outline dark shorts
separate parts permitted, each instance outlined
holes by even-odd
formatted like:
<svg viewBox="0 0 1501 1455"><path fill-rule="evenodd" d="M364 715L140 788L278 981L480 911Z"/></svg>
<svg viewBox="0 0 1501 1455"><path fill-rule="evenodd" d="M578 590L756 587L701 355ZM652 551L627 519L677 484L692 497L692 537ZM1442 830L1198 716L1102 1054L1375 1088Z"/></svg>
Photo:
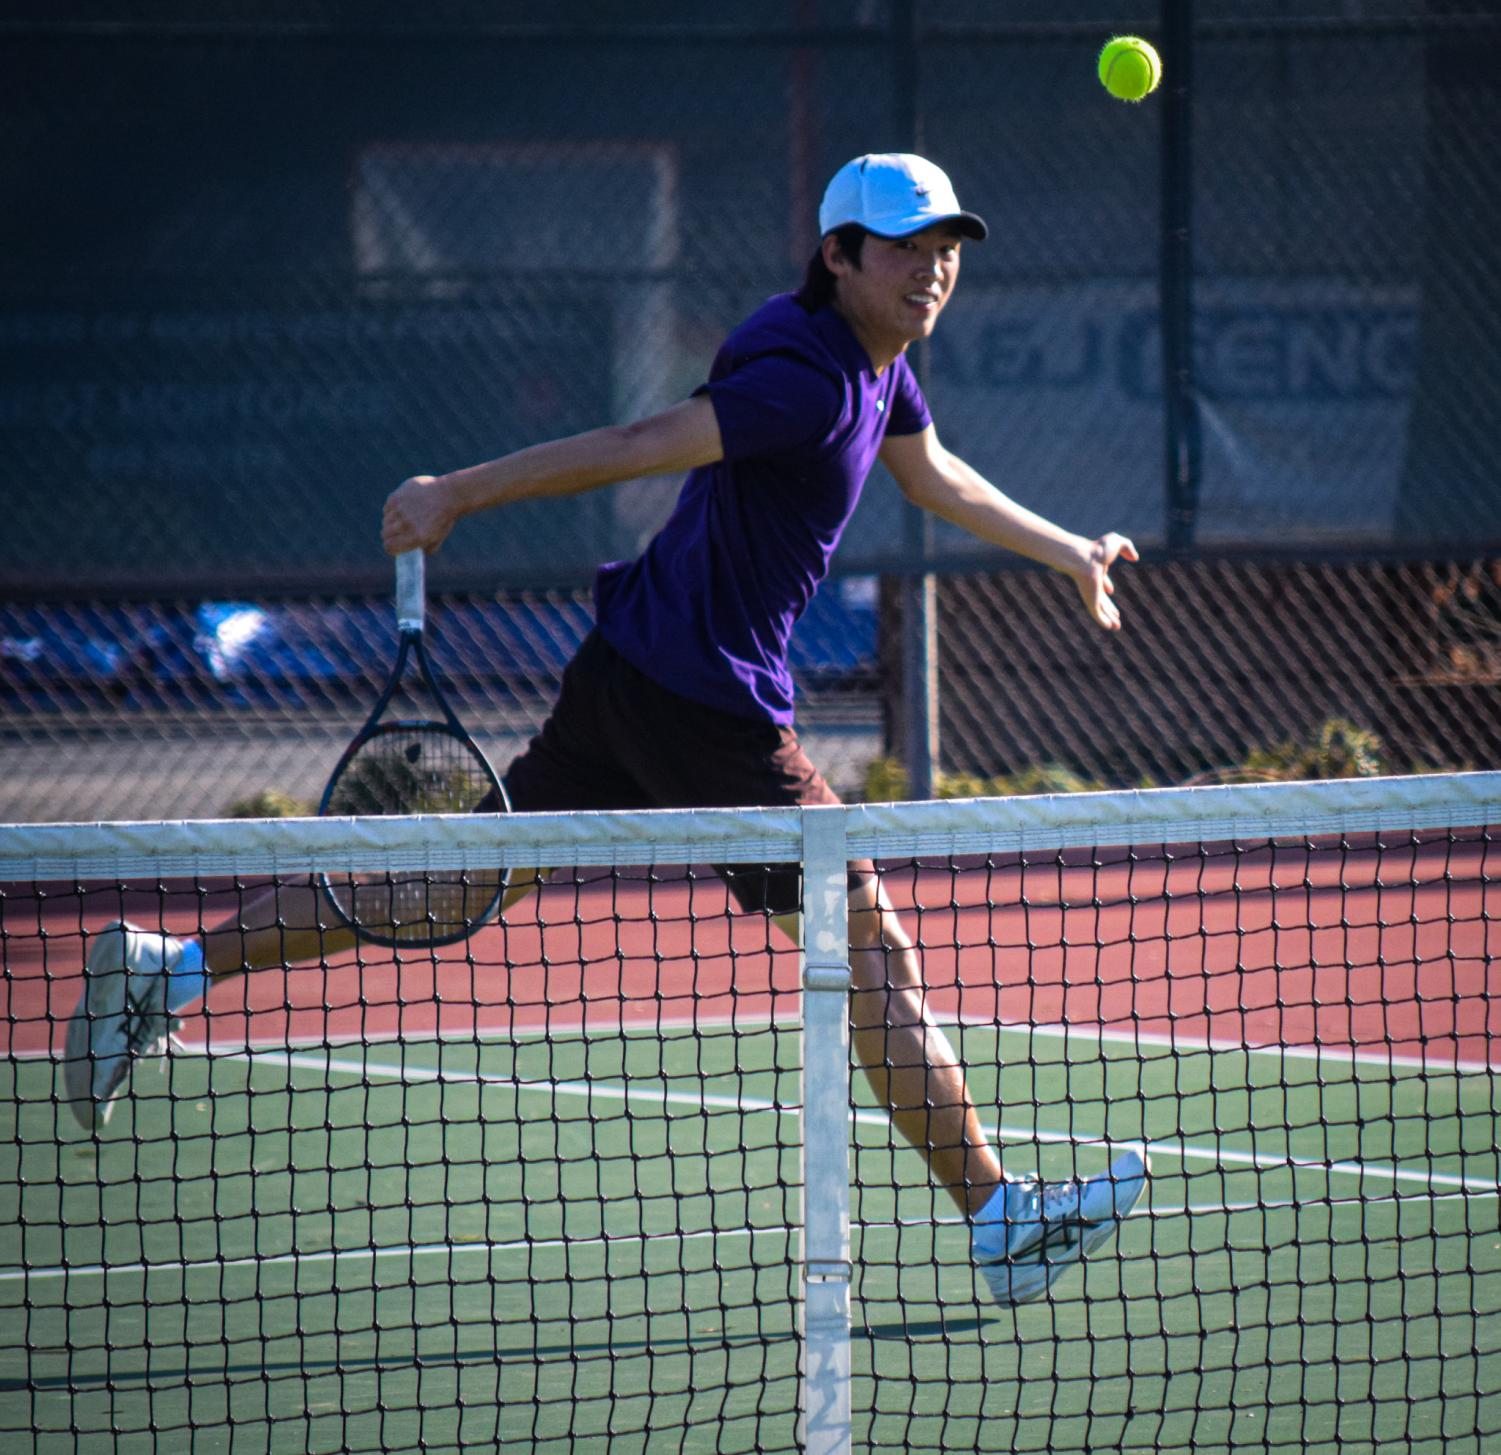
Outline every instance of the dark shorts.
<svg viewBox="0 0 1501 1455"><path fill-rule="evenodd" d="M763 807L837 804L841 801L806 757L791 727L733 715L699 704L661 687L620 656L596 631L590 633L565 671L557 703L541 731L508 769L503 779L512 810L519 812L716 807ZM742 908L779 915L800 909L801 877L797 864L715 866Z"/></svg>

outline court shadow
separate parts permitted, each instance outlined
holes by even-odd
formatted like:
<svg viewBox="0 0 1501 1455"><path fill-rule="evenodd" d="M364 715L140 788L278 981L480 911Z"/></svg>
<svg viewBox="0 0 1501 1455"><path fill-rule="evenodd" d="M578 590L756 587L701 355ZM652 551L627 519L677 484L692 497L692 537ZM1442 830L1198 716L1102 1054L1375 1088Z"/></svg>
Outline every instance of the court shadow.
<svg viewBox="0 0 1501 1455"><path fill-rule="evenodd" d="M760 1334L727 1336L707 1334L668 1338L560 1343L422 1354L228 1363L205 1366L155 1364L149 1369L87 1372L75 1370L55 1376L34 1376L28 1379L0 1379L0 1394L34 1390L82 1390L180 1383L259 1374L341 1372L392 1372L403 1369L461 1367L516 1360L543 1360L609 1353L620 1354L740 1348L777 1345L793 1337L790 1333L781 1336ZM900 1342L941 1341L960 1335L972 1335L993 1321L971 1317L959 1319L893 1320L852 1328L852 1338Z"/></svg>
<svg viewBox="0 0 1501 1455"><path fill-rule="evenodd" d="M907 1342L918 1340L943 1340L959 1334L973 1334L994 1321L973 1317L961 1319L902 1320L870 1324L852 1330L852 1337Z"/></svg>
<svg viewBox="0 0 1501 1455"><path fill-rule="evenodd" d="M697 1335L674 1338L561 1343L523 1347L481 1349L443 1353L228 1363L205 1366L155 1364L149 1369L86 1372L75 1370L57 1376L33 1376L27 1379L0 1379L0 1394L32 1390L83 1390L203 1381L234 1376L286 1373L386 1373L406 1369L429 1369L470 1366L514 1360L543 1360L584 1355L704 1350L777 1345L793 1338L788 1335Z"/></svg>

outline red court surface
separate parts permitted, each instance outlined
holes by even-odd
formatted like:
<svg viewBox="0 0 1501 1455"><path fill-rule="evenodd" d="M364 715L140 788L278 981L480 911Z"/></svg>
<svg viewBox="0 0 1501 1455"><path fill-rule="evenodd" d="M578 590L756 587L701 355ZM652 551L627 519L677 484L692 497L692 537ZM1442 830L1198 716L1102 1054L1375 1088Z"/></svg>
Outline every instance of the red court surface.
<svg viewBox="0 0 1501 1455"><path fill-rule="evenodd" d="M891 868L884 880L910 934L920 942L932 1010L967 1022L1099 1028L1194 1044L1335 1048L1445 1064L1501 1065L1501 889L1483 836L1416 847L1310 855L1296 848L1127 860L1124 850L1101 868L1079 858L1023 865L1013 856L985 868L970 859L950 870ZM464 943L427 955L378 949L335 956L325 965L265 970L218 984L181 1030L187 1044L268 1046L666 1025L756 1023L797 1013L798 958L762 917L730 912L720 883L706 869L693 880L648 885L639 877L552 886ZM183 934L234 911L238 896L218 885L205 895L180 881L166 895L116 886L5 885L0 928L6 971L0 987L0 1050L17 1056L57 1052L80 991L84 935L121 916Z"/></svg>

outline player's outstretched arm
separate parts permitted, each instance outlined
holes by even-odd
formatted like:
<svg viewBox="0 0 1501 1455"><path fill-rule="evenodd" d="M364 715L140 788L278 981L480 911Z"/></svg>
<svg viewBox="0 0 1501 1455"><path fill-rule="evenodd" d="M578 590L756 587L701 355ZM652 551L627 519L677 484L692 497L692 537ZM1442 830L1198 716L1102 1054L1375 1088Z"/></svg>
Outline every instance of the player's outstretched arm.
<svg viewBox="0 0 1501 1455"><path fill-rule="evenodd" d="M1114 600L1110 570L1117 559L1138 560L1137 550L1127 537L1114 532L1092 539L1072 533L1011 500L940 443L932 426L917 434L887 437L879 455L909 500L984 540L1050 566L1073 579L1090 614L1101 627L1118 631L1122 619Z"/></svg>
<svg viewBox="0 0 1501 1455"><path fill-rule="evenodd" d="M723 450L715 411L707 397L696 397L661 413L631 424L612 426L529 447L493 461L440 476L415 476L402 483L387 499L383 517L382 544L392 555L411 549L435 550L463 516L529 499L567 496L626 480L687 470L722 459Z"/></svg>

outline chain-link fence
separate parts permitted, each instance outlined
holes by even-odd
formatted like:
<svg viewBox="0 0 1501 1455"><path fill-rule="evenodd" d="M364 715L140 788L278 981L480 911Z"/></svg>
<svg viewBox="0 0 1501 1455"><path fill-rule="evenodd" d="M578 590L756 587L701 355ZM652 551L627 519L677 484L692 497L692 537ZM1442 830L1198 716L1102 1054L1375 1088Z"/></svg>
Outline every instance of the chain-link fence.
<svg viewBox="0 0 1501 1455"><path fill-rule="evenodd" d="M1145 786L1196 781L1253 781L1259 778L1340 776L1491 766L1501 761L1501 561L1283 563L1207 561L1121 568L1115 574L1126 627L1118 636L1080 630L1080 606L1070 585L1036 572L948 575L938 585L942 761L949 774L940 791L977 792L976 779L1001 777L1022 786ZM899 684L888 681L888 711L901 759Z"/></svg>
<svg viewBox="0 0 1501 1455"><path fill-rule="evenodd" d="M6 772L0 786L0 821L221 816L251 812L310 812L316 807L332 767L372 707L394 659L396 631L390 599L345 597L325 599L148 602L50 602L0 608L6 669L0 687ZM593 622L588 592L557 590L445 595L428 609L429 655L454 708L494 764L503 765L522 748L550 709L563 668ZM866 763L881 751L875 602L867 580L836 581L818 597L802 623L792 658L804 706L805 733L831 781L847 794L859 793ZM409 704L408 716L431 716L432 705L419 697Z"/></svg>
<svg viewBox="0 0 1501 1455"><path fill-rule="evenodd" d="M8 467L0 685L9 818L212 813L265 788L307 797L365 704L389 635L377 514L395 482L676 402L700 384L723 333L768 294L794 285L814 244L817 197L836 166L864 150L924 149L991 224L922 363L942 439L1016 497L1075 530L1123 529L1167 568L1123 572L1140 601L1119 644L1060 621L1045 639L1159 695L1119 731L1085 714L1069 672L1033 671L1007 704L987 685L1015 667L1014 612L1045 612L1036 577L952 576L942 588L941 769L996 775L1031 756L1116 783L1192 777L1339 718L1386 738L1392 763L1492 762L1498 710L1482 674L1442 692L1393 644L1422 636L1435 583L1501 553L1501 489L1491 440L1501 411L1501 276L1490 262L1501 224L1501 91L1484 61L1501 32L1495 9L1409 1L1008 5L978 0L789 0L723 15L687 0L526 7L458 0L423 7L302 0L216 6L66 0L7 6L0 50L4 271L0 284L0 428ZM502 760L546 708L564 648L582 629L592 568L638 550L663 518L678 484L664 479L466 521L434 563L438 650ZM912 532L892 482L877 474L836 559L834 650L817 616L803 631L804 718L838 787L861 791L864 759L903 753L892 617L897 572L997 569L997 554L946 528ZM1258 661L1299 660L1319 640L1341 668L1195 692L1188 643L1212 640L1220 600L1262 600L1273 587L1286 598L1231 638ZM1095 83L1092 57L1106 34L1126 29L1162 43L1167 81L1143 106L1114 103ZM223 654L235 632L275 656L274 689ZM1387 635L1372 641L1362 612L1379 608Z"/></svg>

